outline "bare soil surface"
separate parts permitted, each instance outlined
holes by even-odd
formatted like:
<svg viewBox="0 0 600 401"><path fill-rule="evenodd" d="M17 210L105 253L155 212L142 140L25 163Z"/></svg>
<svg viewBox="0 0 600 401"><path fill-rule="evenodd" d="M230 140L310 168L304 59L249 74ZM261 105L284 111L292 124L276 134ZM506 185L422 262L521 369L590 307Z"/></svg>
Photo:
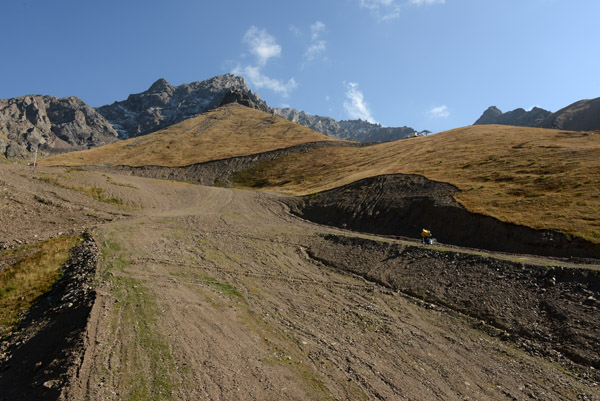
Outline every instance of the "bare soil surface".
<svg viewBox="0 0 600 401"><path fill-rule="evenodd" d="M376 256L358 251L366 246L361 242L336 255L340 248L323 239L330 235L357 235L306 221L291 215L284 196L269 193L205 187L144 178L64 169L41 169L34 175L55 178L46 180L31 178L25 167L0 166L2 214L0 238L6 248L71 230L90 229L102 254L96 274L95 299L82 335L84 340L60 387L58 399L67 400L235 400L468 400L600 400L596 371L589 366L561 364L549 356L523 348L515 339L500 340L468 315L404 294L401 287L354 269L364 261L377 271ZM456 270L472 268L460 258L446 259L428 255L439 268L453 263ZM7 389L4 361L0 367L0 395ZM19 377L23 386L44 386L25 374ZM91 187L103 188L101 200L89 195L100 192L82 190ZM437 280L431 269L420 272L425 280ZM40 391L38 399L57 399L56 394ZM390 265L384 268L399 276L408 273ZM492 301L504 296L491 291Z"/></svg>
<svg viewBox="0 0 600 401"><path fill-rule="evenodd" d="M334 235L328 235L309 249L309 254L320 261L339 270L352 272L391 288L479 319L478 326L484 329L488 325L492 326L489 332L507 340L512 339L530 351L544 354L552 359L564 361L563 354L571 360L598 369L600 365L600 270L572 267L536 265L510 260L501 260L484 255L456 252L437 246L421 247L369 239Z"/></svg>

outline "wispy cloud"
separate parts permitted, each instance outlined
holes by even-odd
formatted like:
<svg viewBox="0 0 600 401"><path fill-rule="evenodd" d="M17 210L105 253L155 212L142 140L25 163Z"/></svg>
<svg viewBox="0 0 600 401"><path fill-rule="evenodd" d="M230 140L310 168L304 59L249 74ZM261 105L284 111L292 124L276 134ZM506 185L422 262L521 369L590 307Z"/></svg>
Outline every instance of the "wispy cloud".
<svg viewBox="0 0 600 401"><path fill-rule="evenodd" d="M428 114L428 117L437 119L442 118L446 118L450 116L450 112L448 107L446 105L442 105L442 106L435 107L428 111L427 116Z"/></svg>
<svg viewBox="0 0 600 401"><path fill-rule="evenodd" d="M399 0L359 0L361 8L364 8L370 10L371 14L377 18L384 21L398 18L401 13L401 9L403 5L412 5L416 6L440 4L445 4L445 0L405 0L406 2Z"/></svg>
<svg viewBox="0 0 600 401"><path fill-rule="evenodd" d="M266 76L262 73L260 68L256 66L244 66L246 67L237 66L232 72L233 74L242 76L249 80L249 81L255 89L260 89L265 88L277 93L285 97L289 95L292 90L299 86L293 77L286 82Z"/></svg>
<svg viewBox="0 0 600 401"><path fill-rule="evenodd" d="M346 84L346 95L347 101L344 102L344 107L350 118L354 119L358 119L365 120L372 123L377 123L372 116L368 105L365 100L362 92L358 88L358 83L351 82Z"/></svg>
<svg viewBox="0 0 600 401"><path fill-rule="evenodd" d="M445 0L409 0L409 3L415 5L419 5L417 6L424 5L443 4L445 4Z"/></svg>
<svg viewBox="0 0 600 401"><path fill-rule="evenodd" d="M324 53L325 53L327 46L326 48L326 43L324 40L320 40L310 45L304 55L307 61L311 61L313 60Z"/></svg>
<svg viewBox="0 0 600 401"><path fill-rule="evenodd" d="M301 31L298 27L294 25L290 25L289 28L290 32L296 37L298 37L302 36L302 32Z"/></svg>
<svg viewBox="0 0 600 401"><path fill-rule="evenodd" d="M320 35L325 29L326 27L324 23L320 21L316 21L315 23L310 26L312 40L318 40Z"/></svg>
<svg viewBox="0 0 600 401"><path fill-rule="evenodd" d="M245 34L243 40L243 42L249 45L250 52L256 56L259 65L264 66L270 58L276 57L280 57L281 53L281 46L277 44L276 39L271 35L267 33L265 29L260 29L252 25Z"/></svg>
<svg viewBox="0 0 600 401"><path fill-rule="evenodd" d="M321 38L322 33L325 31L326 27L324 23L320 21L316 21L315 23L310 26L311 36L311 42L308 47L304 55L305 61L310 62L324 54L327 50L327 46L326 41Z"/></svg>
<svg viewBox="0 0 600 401"><path fill-rule="evenodd" d="M287 97L293 89L295 89L298 85L294 78L289 79L287 82L269 77L263 73L262 69L266 66L267 62L272 58L280 57L282 52L282 48L277 42L274 36L270 35L265 29L260 29L252 25L243 37L242 42L247 44L250 52L256 57L256 65L236 66L231 73L242 76L249 81L252 86L256 89L266 88L285 97Z"/></svg>
<svg viewBox="0 0 600 401"><path fill-rule="evenodd" d="M360 0L360 5L362 8L369 9L374 16L379 19L384 20L389 20L397 18L400 16L400 6L396 0Z"/></svg>

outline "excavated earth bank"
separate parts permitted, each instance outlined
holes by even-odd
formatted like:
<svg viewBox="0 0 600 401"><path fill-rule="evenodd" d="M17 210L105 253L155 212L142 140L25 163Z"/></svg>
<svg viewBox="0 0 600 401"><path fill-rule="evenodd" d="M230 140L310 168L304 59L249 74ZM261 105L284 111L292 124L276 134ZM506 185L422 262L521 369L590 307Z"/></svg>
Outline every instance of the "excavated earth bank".
<svg viewBox="0 0 600 401"><path fill-rule="evenodd" d="M0 343L0 401L26 400L56 400L63 389L71 370L78 369L83 350L83 338L89 315L96 296L91 284L97 263L98 249L92 237L86 235L84 242L72 249L70 258L63 267L63 276L43 298L29 311L22 321L20 328L7 339Z"/></svg>
<svg viewBox="0 0 600 401"><path fill-rule="evenodd" d="M513 341L536 353L541 353L553 359L560 359L562 354L578 364L600 368L600 271L581 268L549 267L529 265L470 254L436 250L428 247L408 246L361 238L336 235L325 235L322 241L316 243L308 250L311 257L337 270L354 273L385 286L468 315L480 320L479 326L504 339Z"/></svg>
<svg viewBox="0 0 600 401"><path fill-rule="evenodd" d="M263 160L269 160L289 154L307 152L313 149L332 146L353 147L363 147L370 144L359 143L324 141L306 143L282 149L246 156L236 157L202 163L181 167L147 166L136 167L123 165L116 166L112 166L107 170L120 174L129 174L142 177L163 179L193 183L204 185L227 185L231 175L249 168L255 164ZM101 170L107 168L95 166Z"/></svg>
<svg viewBox="0 0 600 401"><path fill-rule="evenodd" d="M600 244L591 243L581 239L570 239L564 234L549 230L535 230L528 227L502 222L492 217L469 212L452 197L460 191L450 184L433 181L418 175L384 175L361 180L342 187L290 201L290 205L292 212L304 218L318 223L378 234L418 237L423 227L430 229L440 243L497 251L560 257L600 258Z"/></svg>

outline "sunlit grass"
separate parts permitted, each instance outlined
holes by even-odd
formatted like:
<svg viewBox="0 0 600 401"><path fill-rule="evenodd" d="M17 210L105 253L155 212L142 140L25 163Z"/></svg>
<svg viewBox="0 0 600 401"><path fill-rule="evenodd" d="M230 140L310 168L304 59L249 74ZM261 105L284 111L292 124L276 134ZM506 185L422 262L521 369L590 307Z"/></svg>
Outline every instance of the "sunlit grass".
<svg viewBox="0 0 600 401"><path fill-rule="evenodd" d="M277 116L235 104L230 104L184 121L154 133L89 150L74 152L53 156L40 161L40 165L51 166L76 166L88 164L104 164L138 166L152 165L167 166L183 166L210 161L254 154L280 149L308 142L337 140Z"/></svg>
<svg viewBox="0 0 600 401"><path fill-rule="evenodd" d="M52 286L62 276L61 268L68 259L70 250L82 240L78 237L59 237L38 244L26 246L11 251L7 251L0 254L0 262L7 263L0 271L0 338L2 338L16 327L20 320L23 312L29 309L44 294L50 290Z"/></svg>
<svg viewBox="0 0 600 401"><path fill-rule="evenodd" d="M234 177L234 181L241 187L261 188L297 195L305 195L345 185L364 178L385 174L421 174L433 180L451 183L462 191L455 198L472 212L493 216L501 220L540 229L555 229L596 242L600 241L600 134L517 127L488 125L461 128L426 137L413 138L361 148L335 147L322 148L261 162Z"/></svg>

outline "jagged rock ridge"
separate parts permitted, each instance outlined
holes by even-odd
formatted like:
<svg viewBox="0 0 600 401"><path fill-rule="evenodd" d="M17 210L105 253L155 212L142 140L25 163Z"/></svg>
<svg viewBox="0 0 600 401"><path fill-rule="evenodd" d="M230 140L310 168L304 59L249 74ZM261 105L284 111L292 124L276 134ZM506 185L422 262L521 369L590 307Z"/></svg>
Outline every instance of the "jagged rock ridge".
<svg viewBox="0 0 600 401"><path fill-rule="evenodd" d="M541 108L535 107L529 111L520 108L504 113L495 106L490 106L473 125L490 124L511 125L515 126L538 127L545 118L552 114L551 112Z"/></svg>
<svg viewBox="0 0 600 401"><path fill-rule="evenodd" d="M9 158L30 158L35 148L39 143L39 151L44 155L86 149L111 143L118 140L118 134L107 120L77 97L56 98L51 96L33 95L7 99L0 99L0 155Z"/></svg>
<svg viewBox="0 0 600 401"><path fill-rule="evenodd" d="M267 112L271 111L267 104L248 88L243 78L230 74L225 74L203 81L173 86L163 79L157 80L148 90L141 93L130 95L126 100L103 106L97 109L114 127L118 131L121 138L135 137L156 131L225 104L235 102Z"/></svg>
<svg viewBox="0 0 600 401"><path fill-rule="evenodd" d="M495 106L490 106L474 124L495 124L520 126L546 128L576 131L589 131L600 130L600 96L599 98L582 100L578 101L567 106L554 113L540 108L535 107L529 111L519 108L509 112L503 113Z"/></svg>
<svg viewBox="0 0 600 401"><path fill-rule="evenodd" d="M322 133L336 138L361 142L383 142L396 140L414 136L419 133L412 128L408 127L383 127L380 125L361 120L349 120L337 121L331 118L311 115L293 108L274 108L272 113Z"/></svg>

